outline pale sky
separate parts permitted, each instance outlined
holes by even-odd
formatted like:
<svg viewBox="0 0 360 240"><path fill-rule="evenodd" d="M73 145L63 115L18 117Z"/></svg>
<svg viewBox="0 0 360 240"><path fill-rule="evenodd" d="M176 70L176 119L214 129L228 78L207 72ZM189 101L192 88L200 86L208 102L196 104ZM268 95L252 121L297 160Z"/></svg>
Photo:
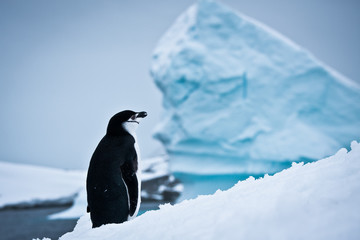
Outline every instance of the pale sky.
<svg viewBox="0 0 360 240"><path fill-rule="evenodd" d="M149 74L152 52L157 42L178 16L195 1L187 0L124 1L66 0L57 1L39 0L1 0L0 5L0 134L0 161L16 162L73 169L86 169L95 147L105 133L107 123L111 116L124 109L148 112L148 116L140 125L138 131L139 143L143 157L153 156L160 151L161 145L152 138L152 132L156 124L160 120L161 106L161 94L154 84ZM360 82L360 27L360 2L347 0L273 0L223 0L222 2L245 14L262 22L286 36L310 51L319 59L351 79Z"/></svg>

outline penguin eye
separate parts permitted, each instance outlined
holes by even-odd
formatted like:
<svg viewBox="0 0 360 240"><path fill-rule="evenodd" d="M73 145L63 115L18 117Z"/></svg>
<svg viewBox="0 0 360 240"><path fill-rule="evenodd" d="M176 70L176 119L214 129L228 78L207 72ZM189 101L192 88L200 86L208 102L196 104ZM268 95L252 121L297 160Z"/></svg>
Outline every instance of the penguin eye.
<svg viewBox="0 0 360 240"><path fill-rule="evenodd" d="M134 116L133 114L131 117L132 120L135 120L136 118L135 114Z"/></svg>

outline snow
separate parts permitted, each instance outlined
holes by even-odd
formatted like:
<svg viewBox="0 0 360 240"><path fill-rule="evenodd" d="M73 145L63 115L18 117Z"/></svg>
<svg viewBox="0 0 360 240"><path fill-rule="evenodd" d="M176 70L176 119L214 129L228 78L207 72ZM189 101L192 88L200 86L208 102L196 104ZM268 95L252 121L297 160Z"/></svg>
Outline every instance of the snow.
<svg viewBox="0 0 360 240"><path fill-rule="evenodd" d="M192 6L180 16L160 40L154 52L151 69L153 79L163 94L163 117L155 132L155 137L163 143L171 160L171 171L207 175L215 174L258 173L273 173L285 168L293 161L311 161L332 155L337 150L360 136L360 90L360 86L319 61L307 51L276 31L215 1L202 0Z"/></svg>
<svg viewBox="0 0 360 240"><path fill-rule="evenodd" d="M78 222L73 232L68 233L61 237L60 240L105 239L327 239L360 239L360 217L359 213L360 191L360 144L353 141L349 152L343 148L331 157L307 164L299 163L272 176L266 175L262 178L256 180L252 177L238 183L227 191L217 191L214 195L201 196L192 200L187 200L175 205L166 204L161 206L159 210L147 212L133 220L120 224L108 224L92 230L88 214L84 215Z"/></svg>
<svg viewBox="0 0 360 240"><path fill-rule="evenodd" d="M0 208L10 208L29 207L49 205L58 205L71 204L85 184L85 173L81 171L69 171L51 168L18 164L4 162L0 162Z"/></svg>

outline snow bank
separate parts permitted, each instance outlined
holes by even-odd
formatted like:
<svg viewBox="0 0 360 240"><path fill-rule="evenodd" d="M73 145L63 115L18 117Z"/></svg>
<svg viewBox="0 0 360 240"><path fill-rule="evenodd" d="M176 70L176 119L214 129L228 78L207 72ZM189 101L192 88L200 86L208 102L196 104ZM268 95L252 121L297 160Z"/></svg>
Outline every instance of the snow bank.
<svg viewBox="0 0 360 240"><path fill-rule="evenodd" d="M360 144L352 141L350 153L345 149L341 149L334 156L311 163L305 164L295 164L290 168L274 175L255 180L251 177L245 181L240 182L227 191L218 191L213 195L199 197L193 200L187 200L173 206L169 204L161 206L160 210L147 212L131 221L121 224L110 224L92 230L88 214L82 217L73 231L62 236L60 240L115 239L273 239L327 239L360 239L360 206Z"/></svg>
<svg viewBox="0 0 360 240"><path fill-rule="evenodd" d="M29 207L49 205L58 205L71 204L84 185L86 176L84 172L80 171L69 171L51 168L10 163L4 162L0 162L0 208L8 208Z"/></svg>
<svg viewBox="0 0 360 240"><path fill-rule="evenodd" d="M311 54L272 29L252 19L234 11L214 1L203 0L192 6L180 16L162 38L154 51L151 72L155 82L163 94L164 111L162 121L157 127L155 137L162 142L170 156L172 171L200 174L266 173L280 171L293 161L316 160L333 154L339 149L360 136L360 87L354 82L342 76L316 59Z"/></svg>

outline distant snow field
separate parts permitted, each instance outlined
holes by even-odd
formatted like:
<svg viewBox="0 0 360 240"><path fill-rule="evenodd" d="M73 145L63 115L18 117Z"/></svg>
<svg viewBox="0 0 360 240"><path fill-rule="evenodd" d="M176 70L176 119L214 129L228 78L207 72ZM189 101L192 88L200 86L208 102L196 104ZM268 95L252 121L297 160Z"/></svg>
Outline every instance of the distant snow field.
<svg viewBox="0 0 360 240"><path fill-rule="evenodd" d="M163 205L156 211L149 211L133 220L120 224L109 224L92 230L89 215L85 214L78 222L73 232L68 233L61 237L61 240L104 239L327 239L360 239L360 217L359 213L360 193L360 144L353 141L349 152L345 149L341 149L333 156L308 164L294 163L292 167L274 175L258 179L250 178L237 184L227 191L217 191L214 195L200 196L193 200L186 200L173 206L169 204Z"/></svg>
<svg viewBox="0 0 360 240"><path fill-rule="evenodd" d="M4 162L0 162L0 208L8 208L31 207L49 205L58 205L71 204L84 185L86 175L84 171L69 171L51 168L18 164Z"/></svg>

